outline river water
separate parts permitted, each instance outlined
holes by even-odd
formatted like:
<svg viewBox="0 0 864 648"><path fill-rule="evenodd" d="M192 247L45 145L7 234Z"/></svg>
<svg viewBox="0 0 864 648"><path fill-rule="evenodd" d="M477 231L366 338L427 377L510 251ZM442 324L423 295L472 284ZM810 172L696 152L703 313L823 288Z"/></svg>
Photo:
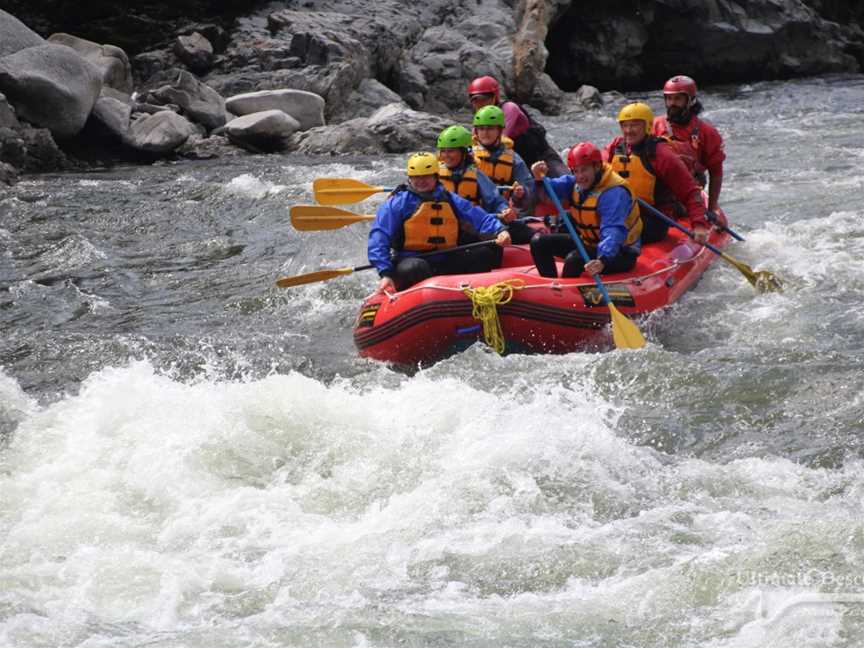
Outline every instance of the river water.
<svg viewBox="0 0 864 648"><path fill-rule="evenodd" d="M855 647L864 644L864 300L864 210L864 76L726 87L702 94L707 116L725 133L728 157L722 204L745 241L728 249L733 256L785 279L785 293L759 295L733 267L718 262L678 305L639 324L650 344L642 351L498 357L479 346L420 371L399 371L356 357L350 330L360 301L377 283L370 271L287 291L274 287L277 276L365 263L366 224L325 233L296 233L289 224L286 206L309 201L314 176L347 176L388 187L399 181L404 156L370 159L259 156L30 177L0 195L0 645L22 647L442 646L728 648L803 646ZM617 127L610 111L546 120L553 143L561 149L579 138L607 142Z"/></svg>

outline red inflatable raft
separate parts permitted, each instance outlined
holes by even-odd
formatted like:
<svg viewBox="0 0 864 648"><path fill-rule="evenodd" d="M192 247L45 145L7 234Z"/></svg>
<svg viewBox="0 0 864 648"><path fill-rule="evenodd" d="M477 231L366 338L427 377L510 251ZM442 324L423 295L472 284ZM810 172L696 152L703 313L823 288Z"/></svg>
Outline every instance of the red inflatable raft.
<svg viewBox="0 0 864 648"><path fill-rule="evenodd" d="M396 294L370 296L361 306L354 328L354 339L361 356L381 361L403 364L428 363L464 349L483 337L483 326L472 315L474 304L466 290L506 283L514 287L511 300L496 306L507 352L567 353L595 345L611 347L610 314L593 280L585 275L572 279L549 279L538 275L527 246L511 246L505 249L503 267L488 273L435 276ZM668 236L661 242L645 245L635 268L627 273L604 275L603 280L617 309L632 319L671 305L697 281L717 256L675 229L670 229ZM730 235L714 230L709 241L722 250L729 243Z"/></svg>

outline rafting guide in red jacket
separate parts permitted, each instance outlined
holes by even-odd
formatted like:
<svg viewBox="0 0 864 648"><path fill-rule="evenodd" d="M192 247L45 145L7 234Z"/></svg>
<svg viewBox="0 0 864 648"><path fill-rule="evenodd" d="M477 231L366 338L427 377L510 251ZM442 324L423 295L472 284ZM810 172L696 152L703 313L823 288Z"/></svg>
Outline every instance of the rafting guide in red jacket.
<svg viewBox="0 0 864 648"><path fill-rule="evenodd" d="M698 116L704 108L697 98L697 86L692 78L682 75L675 75L666 82L663 89L666 115L657 116L653 123L653 134L668 138L684 162L693 173L700 185L704 188L708 173L708 207L712 212L717 210L723 177L723 165L725 154L722 136L712 124Z"/></svg>

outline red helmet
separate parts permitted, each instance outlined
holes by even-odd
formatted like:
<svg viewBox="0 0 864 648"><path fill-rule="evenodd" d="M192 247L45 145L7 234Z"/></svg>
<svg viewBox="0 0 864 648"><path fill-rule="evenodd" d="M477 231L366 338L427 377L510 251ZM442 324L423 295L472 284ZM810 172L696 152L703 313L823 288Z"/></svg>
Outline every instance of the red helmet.
<svg viewBox="0 0 864 648"><path fill-rule="evenodd" d="M492 76L483 76L475 79L468 85L468 92L469 96L480 94L493 94L495 103L499 103L500 85Z"/></svg>
<svg viewBox="0 0 864 648"><path fill-rule="evenodd" d="M663 88L664 95L678 94L680 93L687 94L691 101L695 100L697 91L697 87L695 81L690 77L682 75L676 75L669 79L665 84Z"/></svg>
<svg viewBox="0 0 864 648"><path fill-rule="evenodd" d="M569 151L567 157L567 162L568 166L571 170L578 166L594 163L602 163L602 155L600 150L591 142L581 142L572 147Z"/></svg>

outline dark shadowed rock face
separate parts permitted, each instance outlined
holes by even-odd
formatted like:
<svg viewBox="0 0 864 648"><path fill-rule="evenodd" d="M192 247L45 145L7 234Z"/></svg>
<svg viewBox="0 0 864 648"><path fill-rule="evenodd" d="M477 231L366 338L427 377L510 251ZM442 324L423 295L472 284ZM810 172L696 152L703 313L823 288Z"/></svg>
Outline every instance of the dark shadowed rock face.
<svg viewBox="0 0 864 648"><path fill-rule="evenodd" d="M735 82L859 70L864 34L857 25L844 26L822 19L815 10L800 0L749 0L745 3L728 0L660 0L635 4L626 0L611 0L604 3L574 3L552 24L547 41L549 55L546 70L563 89L572 91L585 82L604 88L642 88L655 86L673 73L686 73L710 83ZM834 16L843 14L836 6ZM847 15L854 18L851 8Z"/></svg>
<svg viewBox="0 0 864 648"><path fill-rule="evenodd" d="M67 0L2 0L2 7L44 37L56 32L66 32L100 43L110 43L123 49L131 56L159 44L173 41L176 31L190 22L203 21L229 24L237 16L249 13L268 2L261 0L143 0L138 1L118 0L87 0L83 2L71 2Z"/></svg>
<svg viewBox="0 0 864 648"><path fill-rule="evenodd" d="M864 20L864 4L858 0L804 0L804 4L815 9L820 16L828 20L844 25L855 23L860 26Z"/></svg>

